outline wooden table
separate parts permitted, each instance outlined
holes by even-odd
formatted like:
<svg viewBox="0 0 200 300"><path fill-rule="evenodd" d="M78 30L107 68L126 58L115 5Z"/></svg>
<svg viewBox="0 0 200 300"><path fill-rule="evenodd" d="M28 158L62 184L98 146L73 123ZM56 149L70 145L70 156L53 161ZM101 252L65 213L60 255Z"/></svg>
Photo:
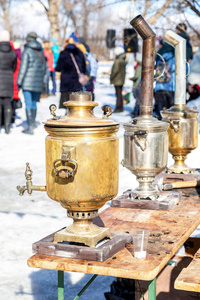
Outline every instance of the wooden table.
<svg viewBox="0 0 200 300"><path fill-rule="evenodd" d="M193 260L192 261L188 266L188 267L183 269L175 281L174 287L176 289L188 291L200 292L200 249L199 249L194 256Z"/></svg>
<svg viewBox="0 0 200 300"><path fill-rule="evenodd" d="M100 213L100 217L94 221L98 224L107 227L116 232L130 232L134 229L146 229L150 231L150 237L147 252L148 252L146 260L139 260L133 257L133 247L132 243L112 257L103 262L99 262L43 255L36 254L28 259L28 265L32 267L57 270L59 271L60 284L60 296L59 300L64 299L63 271L82 272L87 273L126 278L149 281L149 300L156 299L156 278L160 271L166 266L169 261L197 227L200 223L200 189L192 188L182 190L183 194L182 198L178 204L170 211L143 210L137 209L120 208L110 207Z"/></svg>

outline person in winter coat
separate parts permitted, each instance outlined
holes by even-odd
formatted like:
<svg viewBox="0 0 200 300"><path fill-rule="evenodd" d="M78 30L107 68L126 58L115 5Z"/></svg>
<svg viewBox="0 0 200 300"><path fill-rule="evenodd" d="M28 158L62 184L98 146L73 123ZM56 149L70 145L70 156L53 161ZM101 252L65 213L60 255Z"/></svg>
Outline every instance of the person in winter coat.
<svg viewBox="0 0 200 300"><path fill-rule="evenodd" d="M131 115L133 118L137 116L139 116L139 107L140 103L141 89L141 80L142 62L142 53L137 53L135 61L134 71L134 77L133 77L129 79L133 81L133 88L132 86L133 95L136 101L135 104L133 111L131 114Z"/></svg>
<svg viewBox="0 0 200 300"><path fill-rule="evenodd" d="M14 73L14 93L11 101L12 109L12 118L11 122L14 123L15 121L15 119L16 113L15 113L17 106L18 101L20 101L19 91L17 87L17 79L19 71L21 59L21 52L20 45L19 41L15 41L14 43L10 42L12 49L16 52L17 58L17 62L16 69Z"/></svg>
<svg viewBox="0 0 200 300"><path fill-rule="evenodd" d="M200 46L199 46L197 51L196 51L190 64L190 72L187 78L187 91L189 95L189 97L188 101L196 99L199 97L200 97Z"/></svg>
<svg viewBox="0 0 200 300"><path fill-rule="evenodd" d="M79 82L79 79L77 71L73 61L71 55L72 54L79 68L80 72L85 74L86 72L86 66L84 54L76 47L75 42L73 38L69 38L68 40L68 44L63 51L61 51L57 64L56 69L57 72L61 72L60 87L61 96L60 101L59 108L67 108L62 104L65 102L69 100L69 95L73 92L82 91L82 86Z"/></svg>
<svg viewBox="0 0 200 300"><path fill-rule="evenodd" d="M37 110L37 103L39 96L42 91L43 87L43 81L46 68L46 63L45 58L43 52L42 45L36 40L38 35L34 32L32 32L27 35L26 41L25 48L22 54L20 68L17 80L18 89L22 88L25 101L25 105L26 113L28 128L22 131L24 133L33 135L33 130L35 127L35 121Z"/></svg>
<svg viewBox="0 0 200 300"><path fill-rule="evenodd" d="M125 81L126 69L126 55L123 48L121 47L117 47L114 49L115 59L115 60L111 70L110 81L110 83L114 85L115 89L116 97L117 98L116 103L116 107L114 111L114 113L123 112L123 104L122 89Z"/></svg>
<svg viewBox="0 0 200 300"><path fill-rule="evenodd" d="M55 95L57 89L56 82L56 74L55 70L59 56L60 50L59 52L59 47L57 43L57 39L55 38L51 38L50 40L51 44L51 48L53 53L54 59L54 72L53 70L51 76L53 83L53 87L52 91L49 92L54 95Z"/></svg>
<svg viewBox="0 0 200 300"><path fill-rule="evenodd" d="M174 48L170 45L168 43L164 43L162 47L160 48L158 52L164 59L166 64L165 69L165 73L161 77L156 79L156 81L154 89L155 107L154 111L159 120L163 119L162 118L160 112L164 107L168 109L169 108L174 105L175 82L175 61ZM161 60L161 58L157 56L156 57L156 64L158 65Z"/></svg>
<svg viewBox="0 0 200 300"><path fill-rule="evenodd" d="M43 45L44 50L43 51L45 57L48 65L49 74L51 79L52 79L53 89L52 95L53 94L55 94L56 89L55 76L54 59L53 51L52 51L50 42L49 41L45 41ZM49 79L48 77L47 86L47 94L49 94Z"/></svg>
<svg viewBox="0 0 200 300"><path fill-rule="evenodd" d="M12 115L12 111L11 100L13 96L14 88L14 82L13 75L16 69L17 61L17 56L15 52L12 48L10 44L10 35L8 31L4 30L0 32L0 128L2 124L2 116L4 113L4 118L5 134L9 134L10 130L10 126Z"/></svg>

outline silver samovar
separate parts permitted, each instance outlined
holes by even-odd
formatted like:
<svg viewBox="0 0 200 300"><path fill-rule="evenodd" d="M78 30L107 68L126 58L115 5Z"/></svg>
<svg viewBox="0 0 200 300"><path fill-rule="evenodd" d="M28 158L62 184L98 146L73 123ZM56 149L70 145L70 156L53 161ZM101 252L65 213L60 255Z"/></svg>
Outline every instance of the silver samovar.
<svg viewBox="0 0 200 300"><path fill-rule="evenodd" d="M164 109L161 111L161 115L166 122L167 120L170 124L168 131L169 139L169 151L172 155L175 163L166 170L167 173L184 174L189 174L194 172L195 170L190 168L185 164L185 160L188 154L197 147L198 143L198 117L199 113L195 108L192 110L186 106L186 40L174 32L169 30L164 36L164 38L171 46L175 47L175 105L168 109Z"/></svg>
<svg viewBox="0 0 200 300"><path fill-rule="evenodd" d="M137 178L139 185L131 194L133 199L148 199L155 200L159 197L160 193L156 187L153 184L156 175L165 169L167 165L168 153L168 136L167 132L169 125L167 122L160 121L153 117L153 92L154 72L155 50L155 34L143 18L143 17L139 15L130 22L133 27L142 38L143 40L142 63L141 86L140 114L138 118L134 118L131 122L123 124L125 130L124 137L124 156L123 165L131 171Z"/></svg>

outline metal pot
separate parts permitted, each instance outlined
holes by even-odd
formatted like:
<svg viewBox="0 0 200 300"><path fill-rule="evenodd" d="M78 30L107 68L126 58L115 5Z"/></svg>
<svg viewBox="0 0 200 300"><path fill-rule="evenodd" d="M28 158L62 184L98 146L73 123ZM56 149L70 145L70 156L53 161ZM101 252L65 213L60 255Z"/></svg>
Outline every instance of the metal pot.
<svg viewBox="0 0 200 300"><path fill-rule="evenodd" d="M164 38L169 44L175 48L175 105L168 109L164 109L161 111L161 115L164 121L168 121L170 124L168 132L169 138L169 151L173 156L174 164L167 169L167 173L174 173L178 174L182 173L187 174L196 171L188 167L184 162L188 154L197 147L198 143L198 117L199 113L194 107L193 111L186 106L186 40L174 32L170 30L165 33Z"/></svg>
<svg viewBox="0 0 200 300"><path fill-rule="evenodd" d="M97 242L105 237L110 237L110 232L108 228L102 228L97 226L92 223L92 219L98 216L98 209L102 207L107 201L115 197L118 191L119 140L116 134L119 128L118 124L108 118L111 108L107 106L104 107L104 114L102 119L94 116L93 111L94 107L98 105L92 101L91 93L85 92L78 92L70 94L70 101L64 103L68 109L68 114L62 118L57 118L54 111L55 105L51 106L51 111L54 117L46 121L44 126L49 135L46 138L46 190L49 197L58 202L67 210L68 217L74 218L73 224L62 231L55 234L54 238L54 242L69 241L83 243L90 246L95 246Z"/></svg>
<svg viewBox="0 0 200 300"><path fill-rule="evenodd" d="M159 192L152 184L157 174L164 170L167 164L168 150L168 137L167 130L169 125L165 122L161 122L154 118L143 118L139 117L138 119L133 119L133 121L129 123L123 125L125 129L124 138L124 160L123 164L136 176L139 183L139 187L134 190L134 198L148 198L153 200L159 197Z"/></svg>
<svg viewBox="0 0 200 300"><path fill-rule="evenodd" d="M159 197L159 191L152 184L156 175L162 171L167 166L168 150L168 134L167 136L168 123L158 120L152 117L153 111L153 91L154 71L155 49L155 34L145 21L142 16L139 15L132 20L131 24L133 27L143 39L143 43L141 85L140 116L139 118L135 118L132 122L124 124L125 131L124 136L124 160L123 164L135 175L136 175L139 182L139 187L132 192L133 198L156 199Z"/></svg>
<svg viewBox="0 0 200 300"><path fill-rule="evenodd" d="M194 107L193 111L184 105L176 105L168 109L164 109L161 113L163 120L169 121L170 125L168 130L169 140L169 151L172 155L174 160L174 164L167 169L167 173L185 174L189 174L195 170L187 166L185 163L187 156L191 151L197 148L198 144L198 117L199 113Z"/></svg>

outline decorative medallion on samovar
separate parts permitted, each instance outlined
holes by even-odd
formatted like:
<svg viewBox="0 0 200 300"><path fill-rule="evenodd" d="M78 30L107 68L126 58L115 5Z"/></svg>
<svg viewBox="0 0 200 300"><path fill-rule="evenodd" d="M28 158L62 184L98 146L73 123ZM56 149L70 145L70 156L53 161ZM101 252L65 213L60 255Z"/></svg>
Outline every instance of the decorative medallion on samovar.
<svg viewBox="0 0 200 300"><path fill-rule="evenodd" d="M166 169L166 173L185 174L189 174L194 172L196 170L187 166L185 163L187 156L191 151L197 148L198 142L198 117L199 113L196 108L192 109L186 106L186 40L174 32L170 30L165 33L164 38L171 46L175 47L175 105L168 109L163 109L161 113L163 120L168 121L170 124L168 131L169 139L169 151L172 155L174 160L175 161L173 165Z"/></svg>
<svg viewBox="0 0 200 300"><path fill-rule="evenodd" d="M118 188L119 142L116 134L119 128L119 124L107 118L111 113L106 105L102 119L94 116L93 110L98 104L92 101L91 93L85 92L78 92L70 94L70 101L64 103L68 110L68 114L64 117L60 118L56 117L55 110L55 105L51 105L51 111L53 118L44 122L45 129L48 133L46 140L46 187L36 186L32 185L32 172L28 164L26 172L27 184L23 187L17 187L22 196L25 190L30 194L35 190L46 190L48 196L52 199L60 203L67 211L67 216L73 219L73 224L56 233L54 237L54 242L60 242L64 241L81 243L93 247L101 240L106 237L110 237L110 229L93 224L92 219L98 216L98 209L102 207L106 202L114 198L118 192Z"/></svg>
<svg viewBox="0 0 200 300"><path fill-rule="evenodd" d="M125 130L124 137L124 156L123 165L131 171L136 176L140 186L134 190L131 194L132 199L148 199L155 200L159 197L160 193L158 189L153 184L156 175L166 168L168 156L168 136L167 132L169 125L167 122L160 121L152 116L153 114L153 92L154 72L155 50L155 34L143 18L143 17L139 15L130 22L133 27L143 39L142 63L141 86L140 114L138 118L134 118L131 122L123 124Z"/></svg>

